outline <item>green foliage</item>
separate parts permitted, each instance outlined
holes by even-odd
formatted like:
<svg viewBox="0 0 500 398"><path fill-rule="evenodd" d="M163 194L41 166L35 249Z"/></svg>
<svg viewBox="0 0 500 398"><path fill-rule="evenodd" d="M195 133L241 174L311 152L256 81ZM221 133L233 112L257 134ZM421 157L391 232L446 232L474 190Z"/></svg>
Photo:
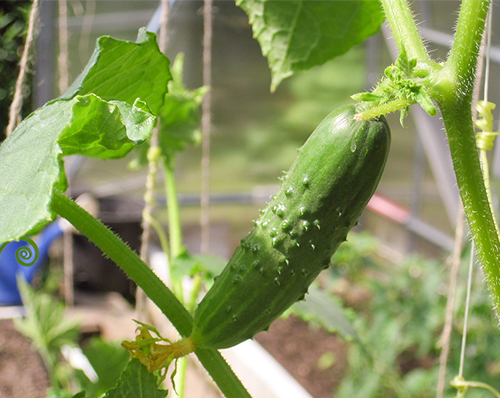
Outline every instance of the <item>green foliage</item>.
<svg viewBox="0 0 500 398"><path fill-rule="evenodd" d="M30 232L34 233L55 216L48 210L53 188L64 190L66 186L61 157L65 155L78 154L106 159L123 157L138 143L148 138L156 121L150 110L157 113L167 90L167 83L171 78L168 59L159 51L154 35L140 30L137 44L105 37L99 40L93 55L86 68L71 87L60 99L52 101L34 112L22 122L0 148L0 200L1 206L0 223L3 227L0 233L0 243L17 239ZM144 79L145 72L154 78Z"/></svg>
<svg viewBox="0 0 500 398"><path fill-rule="evenodd" d="M372 92L366 92L353 95L353 99L369 103L370 107L381 107L392 102L399 100L404 100L400 118L401 125L404 126L403 121L409 110L409 106L416 103L420 104L425 111L431 116L435 116L437 111L436 108L427 92L429 84L428 74L417 69L417 58L409 59L403 48L398 58L394 64L386 68L384 73L384 77Z"/></svg>
<svg viewBox="0 0 500 398"><path fill-rule="evenodd" d="M331 270L334 275L347 277L351 282L366 278L366 272L376 264L374 257L376 256L379 244L376 238L369 231L361 231L348 234L346 243L340 246L332 258L333 266Z"/></svg>
<svg viewBox="0 0 500 398"><path fill-rule="evenodd" d="M216 276L220 274L226 264L226 260L217 256L209 254L191 254L185 253L172 260L174 261L170 269L174 278L180 279L185 276L192 276L196 274L205 274L207 277L207 281L211 281Z"/></svg>
<svg viewBox="0 0 500 398"><path fill-rule="evenodd" d="M130 359L128 351L123 348L118 342L111 342L105 341L100 338L94 338L89 343L84 345L82 350L98 377L98 381L92 382L81 372L77 374L81 387L89 397L101 397L104 393L112 388L116 385L120 375L127 365Z"/></svg>
<svg viewBox="0 0 500 398"><path fill-rule="evenodd" d="M249 16L255 38L259 41L263 53L268 59L269 66L272 72L272 82L271 89L274 91L282 80L296 72L306 70L322 64L331 59L346 52L352 47L360 43L370 36L377 32L384 18L379 2L367 0L331 1L295 0L283 1L261 0L238 0L236 4L243 8Z"/></svg>
<svg viewBox="0 0 500 398"><path fill-rule="evenodd" d="M123 101L131 105L135 103L138 98L147 104L152 113L157 115L167 89L167 84L171 79L169 68L169 61L159 50L156 41L156 35L141 28L135 43L120 40L107 36L98 38L94 52L83 71L68 89L60 98L68 99L78 95L93 93L105 100Z"/></svg>
<svg viewBox="0 0 500 398"><path fill-rule="evenodd" d="M23 279L19 279L18 282L25 308L27 313L25 318L19 318L15 319L16 328L26 336L31 339L37 349L47 349L53 355L57 356L60 349L64 344L71 344L75 342L78 334L78 322L66 320L64 315L65 307L62 303L55 301L53 297L43 292L35 292Z"/></svg>
<svg viewBox="0 0 500 398"><path fill-rule="evenodd" d="M168 391L158 388L159 378L153 374L149 373L145 367L138 360L134 359L129 362L129 363L119 379L116 387L111 390L104 395L104 398L163 398L167 396Z"/></svg>
<svg viewBox="0 0 500 398"><path fill-rule="evenodd" d="M160 118L160 145L163 153L167 158L172 159L176 153L185 151L186 145L193 146L199 144L202 138L199 129L200 115L199 108L208 89L207 87L202 87L192 90L187 89L183 83L184 56L180 53L173 64L172 69L173 80L169 83L169 90L165 97L164 102L159 114Z"/></svg>
<svg viewBox="0 0 500 398"><path fill-rule="evenodd" d="M366 273L364 281L358 277L357 284L361 284L371 298L365 305L355 325L364 346L352 344L349 351L349 370L335 394L340 398L359 396L370 398L399 398L403 397L426 398L434 396L437 380L439 349L436 342L443 328L447 289L446 273L440 263L415 256L407 259L402 264L383 265L379 262L372 264L376 273ZM482 286L482 274L478 271L475 276L468 334L465 375L468 380L479 380L499 389L499 364L496 354L500 348L500 331L492 321L491 299ZM460 344L464 306L464 290L463 286L457 297L458 305L455 309L456 322L453 330L447 380L451 380L458 371ZM451 398L457 393L449 386L445 396ZM466 263L462 277L466 278ZM373 358L372 365L367 359ZM476 396L471 390L470 397Z"/></svg>
<svg viewBox="0 0 500 398"><path fill-rule="evenodd" d="M5 0L0 2L0 143L4 138L4 134L9 119L8 114L18 74L20 56L23 48L23 40L29 15L30 1L26 0ZM30 96L30 91L29 87L25 87L24 95L29 98ZM23 116L28 109L23 109Z"/></svg>
<svg viewBox="0 0 500 398"><path fill-rule="evenodd" d="M353 325L354 313L344 308L340 300L327 292L312 285L305 300L296 302L286 314L293 314L298 316L305 321L314 323L320 326L330 333L338 333L341 337L347 341L357 341L359 345L362 343Z"/></svg>
<svg viewBox="0 0 500 398"><path fill-rule="evenodd" d="M190 90L186 88L183 81L184 58L183 54L178 54L171 68L172 78L168 84L168 91L165 95L163 103L159 111L159 127L160 131L159 138L161 153L165 160L170 163L174 161L177 154L186 150L186 146L197 146L201 141L202 137L199 128L200 117L199 108L208 89L207 87L200 87L196 89ZM148 141L137 147L137 157L131 162L130 167L137 168L147 165L148 161L147 154L150 146Z"/></svg>
<svg viewBox="0 0 500 398"><path fill-rule="evenodd" d="M26 313L26 318L15 318L15 325L18 330L31 340L35 348L42 358L44 362L52 384L53 394L59 396L67 385L69 371L68 366L61 362L61 350L64 345L76 345L79 323L73 320L68 320L64 315L65 308L64 304L58 302L50 295L41 291L34 291L22 278L18 278L18 283Z"/></svg>
<svg viewBox="0 0 500 398"><path fill-rule="evenodd" d="M54 217L49 209L53 188L63 190L67 186L60 156L74 154L96 156L102 158L122 157L132 149L134 142L146 140L151 132L155 118L147 111L143 110L146 106L139 101L133 106L115 101L106 102L92 94L84 96L77 96L70 100L56 100L37 110L22 122L0 148L0 201L1 205L0 220L2 227L0 234L0 243L17 239L30 232L38 229Z"/></svg>

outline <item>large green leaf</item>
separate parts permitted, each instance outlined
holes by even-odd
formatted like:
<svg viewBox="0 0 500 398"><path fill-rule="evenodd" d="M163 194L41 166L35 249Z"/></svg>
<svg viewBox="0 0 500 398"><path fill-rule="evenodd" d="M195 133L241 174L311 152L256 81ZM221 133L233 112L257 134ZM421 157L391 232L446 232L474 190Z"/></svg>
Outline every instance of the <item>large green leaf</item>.
<svg viewBox="0 0 500 398"><path fill-rule="evenodd" d="M146 140L150 135L156 118L146 111L147 107L140 100L134 105L116 101L105 101L92 94L83 96L77 96L70 100L56 100L35 111L22 122L0 147L0 242L6 242L20 238L29 232L36 230L52 219L54 215L49 210L52 192L54 188L65 190L66 182L61 157L65 155L76 154L106 158L124 157L133 147L134 143Z"/></svg>
<svg viewBox="0 0 500 398"><path fill-rule="evenodd" d="M314 66L320 65L331 59L344 53L378 31L384 19L379 2L374 0L239 0L235 1L249 16L254 36L260 43L263 55L267 57L272 74L272 91L276 88L282 80L296 72L309 69Z"/></svg>
<svg viewBox="0 0 500 398"><path fill-rule="evenodd" d="M195 145L201 142L202 137L199 129L200 115L199 108L208 89L207 87L201 87L191 90L187 89L183 83L184 58L182 54L178 54L172 67L173 80L169 83L169 90L165 97L163 105L159 113L161 134L160 135L160 144L163 154L169 157L173 157L178 152L184 151L186 145Z"/></svg>
<svg viewBox="0 0 500 398"><path fill-rule="evenodd" d="M203 101L204 96L208 90L208 87L201 87L191 90L185 87L183 80L184 57L181 52L176 58L172 65L171 71L172 75L172 79L168 84L168 93L165 95L163 104L159 111L159 142L162 155L169 161L173 161L177 153L182 152L186 149L186 146L195 146L201 142L202 136L199 130L200 114L199 109ZM137 157L130 165L134 169L148 165L147 154L150 146L148 141L142 145L138 146L136 151Z"/></svg>
<svg viewBox="0 0 500 398"><path fill-rule="evenodd" d="M132 359L123 372L115 388L109 391L103 398L165 398L168 392L165 390L160 390L158 387L157 377L147 371L146 367L142 365L137 359Z"/></svg>
<svg viewBox="0 0 500 398"><path fill-rule="evenodd" d="M92 382L82 373L78 373L82 387L90 397L101 397L107 391L115 386L122 372L125 368L130 360L129 352L122 347L119 342L112 342L106 341L101 338L95 338L83 347L83 352L89 361L98 376L98 381Z"/></svg>
<svg viewBox="0 0 500 398"><path fill-rule="evenodd" d="M108 36L100 37L97 41L95 49L88 63L83 71L61 98L71 98L77 95L93 93L106 100L117 100L133 104L137 98L147 103L152 112L157 115L167 90L167 85L171 78L169 67L169 60L160 52L156 40L156 35L141 29L135 43L116 39Z"/></svg>

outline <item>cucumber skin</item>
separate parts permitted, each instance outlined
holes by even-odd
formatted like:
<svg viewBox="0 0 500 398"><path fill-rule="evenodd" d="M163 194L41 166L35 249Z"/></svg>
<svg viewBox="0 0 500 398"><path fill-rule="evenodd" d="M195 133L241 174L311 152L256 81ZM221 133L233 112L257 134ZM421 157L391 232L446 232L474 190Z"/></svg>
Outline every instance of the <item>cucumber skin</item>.
<svg viewBox="0 0 500 398"><path fill-rule="evenodd" d="M273 321L295 302L304 298L309 286L323 269L328 268L331 257L340 244L344 241L349 230L353 227L375 191L384 169L390 146L390 129L384 117L359 123L354 121L355 107L351 105L336 109L324 119L302 147L290 170L281 179L281 189L261 213L261 217L247 237L243 238L225 268L196 309L191 337L196 347L217 349L228 348L253 337L257 333L267 329Z"/></svg>

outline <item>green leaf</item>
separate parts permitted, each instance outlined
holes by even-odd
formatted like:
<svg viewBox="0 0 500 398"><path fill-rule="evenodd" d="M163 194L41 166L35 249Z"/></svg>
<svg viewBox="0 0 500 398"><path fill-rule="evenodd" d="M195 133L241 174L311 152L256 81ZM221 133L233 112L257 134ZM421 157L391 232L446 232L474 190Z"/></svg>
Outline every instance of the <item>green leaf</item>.
<svg viewBox="0 0 500 398"><path fill-rule="evenodd" d="M384 18L379 2L371 0L289 0L285 1L267 0L237 0L236 3L245 10L252 25L254 37L259 41L263 54L267 57L272 74L271 90L275 90L282 80L299 71L310 69L346 52L352 47L360 43L370 36L377 32Z"/></svg>
<svg viewBox="0 0 500 398"><path fill-rule="evenodd" d="M70 392L60 388L61 387L57 387L51 386L46 392L46 398L86 398L87 396L85 392L86 391L81 391L75 395Z"/></svg>
<svg viewBox="0 0 500 398"><path fill-rule="evenodd" d="M436 108L429 95L424 91L423 87L419 87L419 89L417 93L416 94L416 100L422 107L430 116L434 116L438 113L437 112Z"/></svg>
<svg viewBox="0 0 500 398"><path fill-rule="evenodd" d="M200 143L202 139L202 135L199 129L200 115L199 109L203 101L204 96L209 89L206 87L201 87L191 90L187 89L183 83L183 73L184 57L181 52L176 58L171 69L173 79L168 83L168 92L165 96L163 104L159 112L159 126L160 130L159 139L159 145L163 156L170 161L174 159L176 154L185 150L187 146L194 146ZM147 154L150 146L147 142L136 148L136 157L129 165L133 170L148 165L148 159Z"/></svg>
<svg viewBox="0 0 500 398"><path fill-rule="evenodd" d="M349 318L349 313L342 305L339 300L327 292L316 287L312 286L309 290L309 294L306 295L305 301L299 301L294 304L289 311L290 312L300 317L305 321L313 321L321 326L327 331L331 333L337 333L348 341L355 341L361 344L361 341Z"/></svg>
<svg viewBox="0 0 500 398"><path fill-rule="evenodd" d="M164 155L171 158L178 152L184 151L186 145L193 146L199 144L202 138L199 128L200 117L199 108L203 101L204 96L208 89L207 87L202 87L192 90L188 90L183 83L183 62L184 58L181 53L176 58L172 68L173 79L169 84L169 92L166 94L164 102L159 114L160 118L160 146Z"/></svg>
<svg viewBox="0 0 500 398"><path fill-rule="evenodd" d="M115 386L119 378L121 373L127 365L130 359L129 352L125 349L117 342L109 342L105 341L100 338L95 338L83 347L83 352L87 358L98 376L98 380L94 383L90 382L86 376L82 372L80 377L82 384L82 388L91 396L101 396L107 391Z"/></svg>
<svg viewBox="0 0 500 398"><path fill-rule="evenodd" d="M382 99L382 97L369 92L361 92L363 93L359 93L351 95L351 98L357 101L366 101L364 102L378 101Z"/></svg>
<svg viewBox="0 0 500 398"><path fill-rule="evenodd" d="M172 267L173 276L180 279L184 276L189 275L191 276L200 273L206 273L211 279L221 273L227 263L227 260L217 256L209 254L197 254L191 255L186 253L177 257L173 260Z"/></svg>
<svg viewBox="0 0 500 398"><path fill-rule="evenodd" d="M129 363L121 375L116 387L106 393L104 398L166 398L168 391L158 389L158 379L154 374L150 374L147 370L137 359L133 359Z"/></svg>
<svg viewBox="0 0 500 398"><path fill-rule="evenodd" d="M18 239L29 233L33 233L54 218L49 206L53 189L65 190L66 182L61 156L75 154L94 156L101 158L116 158L125 156L133 147L135 142L146 140L151 133L155 120L154 116L144 110L144 103L138 102L132 106L122 102L113 101L107 102L92 94L84 96L77 96L70 100L55 100L40 108L27 117L0 146L0 216L0 242L6 242Z"/></svg>
<svg viewBox="0 0 500 398"><path fill-rule="evenodd" d="M33 290L30 285L21 278L18 278L18 283L22 298L23 304L26 309L27 313L25 318L18 318L14 320L16 329L26 336L31 339L36 349L42 352L46 352L54 358L58 358L60 350L64 344L75 345L78 337L79 325L77 321L65 318L65 307L63 303L54 300L52 296L44 292Z"/></svg>
<svg viewBox="0 0 500 398"><path fill-rule="evenodd" d="M95 49L88 63L81 74L61 97L65 99L72 98L76 95L82 95L93 93L105 100L118 100L133 105L138 97L147 104L153 113L157 115L167 89L167 85L171 78L169 67L169 60L160 52L156 40L156 35L141 28L136 43L116 39L108 36L100 37L97 41Z"/></svg>

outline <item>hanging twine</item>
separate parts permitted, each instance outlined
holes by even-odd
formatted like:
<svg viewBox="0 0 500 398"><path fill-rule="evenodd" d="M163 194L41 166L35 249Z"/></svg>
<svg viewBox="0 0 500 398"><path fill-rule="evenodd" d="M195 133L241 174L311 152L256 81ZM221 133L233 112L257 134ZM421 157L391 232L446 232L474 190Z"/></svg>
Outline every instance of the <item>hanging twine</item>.
<svg viewBox="0 0 500 398"><path fill-rule="evenodd" d="M67 3L67 0L58 0L58 6L59 10L58 21L59 33L58 31L59 41L58 68L59 74L58 86L60 94L64 93L69 86L69 76L68 72L69 66L69 61L68 30Z"/></svg>
<svg viewBox="0 0 500 398"><path fill-rule="evenodd" d="M146 183L146 191L144 195L145 206L142 215L142 226L143 232L141 238L141 246L140 253L141 259L147 263L149 247L149 243L151 232L152 213L155 205L154 200L154 193L156 186L156 181L158 170L158 163L161 156L161 152L159 146L159 138L158 134L160 119L157 126L153 130L150 142L150 147L148 151L148 173ZM161 15L159 35L159 48L161 52L166 53L167 41L167 28L169 8L168 0L161 0Z"/></svg>
<svg viewBox="0 0 500 398"><path fill-rule="evenodd" d="M211 89L206 93L202 107L202 118L201 127L203 139L202 150L202 162L201 160L202 174L201 205L201 217L200 221L201 233L201 252L206 254L209 250L210 224L210 216L209 212L210 202L210 147L211 125ZM213 19L212 12L212 0L204 0L204 24L203 47L203 86L211 88L212 41Z"/></svg>
<svg viewBox="0 0 500 398"><path fill-rule="evenodd" d="M21 112L24 100L24 88L26 84L28 72L34 45L36 32L38 24L39 8L40 0L33 0L33 1L28 24L28 30L25 44L20 62L20 69L15 88L14 95L9 111L9 122L6 131L7 138L14 130L21 121Z"/></svg>
<svg viewBox="0 0 500 398"><path fill-rule="evenodd" d="M157 223L152 214L155 206L154 193L156 186L156 182L158 171L158 166L161 156L161 151L159 147L159 136L160 120L158 120L158 124L153 130L147 155L148 163L148 173L146 179L146 189L144 195L144 207L142 213L142 229L140 253L140 258L146 263L148 263L149 249L149 244L151 236L151 230ZM167 0L161 0L162 7L159 34L159 50L165 54L167 45L167 29L169 5ZM144 319L148 316L147 311L147 297L142 289L137 288L136 295L136 306L135 310L137 319ZM161 226L157 225L155 229L160 234L162 234ZM165 250L168 247L163 245Z"/></svg>

